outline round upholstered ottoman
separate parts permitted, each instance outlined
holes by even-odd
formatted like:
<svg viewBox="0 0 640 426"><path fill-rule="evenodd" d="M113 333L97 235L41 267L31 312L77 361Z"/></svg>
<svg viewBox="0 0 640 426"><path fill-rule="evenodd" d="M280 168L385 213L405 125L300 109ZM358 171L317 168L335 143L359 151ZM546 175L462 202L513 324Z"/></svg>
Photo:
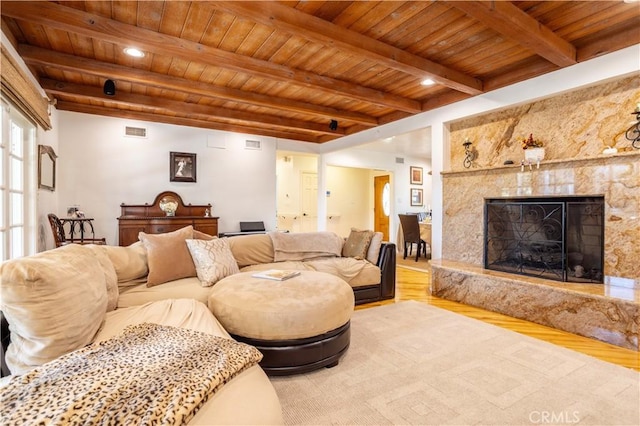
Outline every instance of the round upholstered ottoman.
<svg viewBox="0 0 640 426"><path fill-rule="evenodd" d="M263 353L263 359L260 364L268 375L286 375L308 372L319 368L335 366L348 348L350 341L350 320L354 307L354 295L351 286L341 279L330 274L312 271L301 271L300 275L281 281L252 277L257 272L245 272L232 275L217 282L213 288L208 300L209 308L224 327L236 340L253 345Z"/></svg>

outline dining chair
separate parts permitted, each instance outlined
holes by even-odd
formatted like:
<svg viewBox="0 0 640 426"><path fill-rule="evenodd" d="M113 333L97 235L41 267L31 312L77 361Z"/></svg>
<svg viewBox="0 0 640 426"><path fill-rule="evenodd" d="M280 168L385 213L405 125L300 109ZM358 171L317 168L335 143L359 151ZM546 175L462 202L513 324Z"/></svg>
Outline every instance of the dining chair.
<svg viewBox="0 0 640 426"><path fill-rule="evenodd" d="M419 220L417 214L398 214L402 228L404 243L404 248L403 259L406 259L408 251L412 253L414 243L417 247L416 258L416 262L418 261L421 251L426 258L426 242L421 238L420 233Z"/></svg>
<svg viewBox="0 0 640 426"><path fill-rule="evenodd" d="M51 213L47 215L51 229L53 234L56 247L60 247L64 245L73 243L78 244L91 244L106 245L106 238L71 238L67 237L62 223L58 217L55 214Z"/></svg>

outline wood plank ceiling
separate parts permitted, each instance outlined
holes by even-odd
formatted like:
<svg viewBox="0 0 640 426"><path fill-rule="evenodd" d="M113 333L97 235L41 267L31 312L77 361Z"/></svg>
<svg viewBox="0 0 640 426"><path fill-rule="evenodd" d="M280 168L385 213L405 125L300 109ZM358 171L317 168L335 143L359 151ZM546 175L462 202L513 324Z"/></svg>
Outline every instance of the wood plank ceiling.
<svg viewBox="0 0 640 426"><path fill-rule="evenodd" d="M423 112L640 43L640 3L617 1L289 1L274 2L222 1L3 1L0 9L3 31L60 110L184 125L321 143ZM109 96L102 93L105 80L115 80L117 94ZM122 51L131 45L145 52L144 58L132 58ZM427 77L436 82L429 87L420 84Z"/></svg>

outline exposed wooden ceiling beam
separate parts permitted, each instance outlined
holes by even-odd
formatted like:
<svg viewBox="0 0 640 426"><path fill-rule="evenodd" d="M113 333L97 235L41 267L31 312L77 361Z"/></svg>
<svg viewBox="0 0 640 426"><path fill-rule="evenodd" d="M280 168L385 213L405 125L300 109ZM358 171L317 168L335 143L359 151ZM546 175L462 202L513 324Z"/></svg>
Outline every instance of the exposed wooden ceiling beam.
<svg viewBox="0 0 640 426"><path fill-rule="evenodd" d="M18 48L18 52L28 65L50 66L64 70L76 72L82 72L99 77L125 81L153 86L163 89L182 91L202 96L209 96L214 98L300 113L312 114L328 120L332 119L355 122L370 127L378 125L377 119L368 115L301 102L253 93L231 88L216 86L210 84L118 65L56 52L32 46L21 44Z"/></svg>
<svg viewBox="0 0 640 426"><path fill-rule="evenodd" d="M93 105L80 104L67 101L59 101L56 105L56 109L63 111L67 111L120 118L134 120L145 121L209 129L271 137L316 143L321 143L320 139L311 135L293 132L247 126L242 126L211 121L152 113L133 111L119 110ZM327 140L325 135L323 142Z"/></svg>
<svg viewBox="0 0 640 426"><path fill-rule="evenodd" d="M254 113L230 110L228 109L172 100L143 95L127 93L117 93L112 96L108 96L103 93L102 88L75 84L46 79L41 79L40 84L47 93L58 95L70 95L95 100L112 102L128 106L160 109L179 114L192 114L225 120L229 120L260 124L270 128L276 128L293 129L298 131L332 135L345 135L344 130L339 128L333 132L327 125L278 117L270 115L259 115Z"/></svg>
<svg viewBox="0 0 640 426"><path fill-rule="evenodd" d="M126 40L135 40L137 46L141 49L155 54L184 59L191 62L195 61L213 66L229 69L254 76L301 86L312 89L320 88L325 92L348 98L357 99L365 102L413 113L421 112L420 102L339 80L234 53L127 24L53 3L13 2L4 2L2 6L2 14L16 19L20 19L85 36L92 37L120 45Z"/></svg>
<svg viewBox="0 0 640 426"><path fill-rule="evenodd" d="M448 1L447 3L465 13L475 20L482 22L492 29L506 36L531 50L536 54L561 67L569 66L577 63L576 49L573 45L555 34L548 28L508 1Z"/></svg>
<svg viewBox="0 0 640 426"><path fill-rule="evenodd" d="M438 83L463 92L474 95L482 93L483 89L482 81L419 56L410 53L361 34L287 6L272 2L240 1L223 1L211 3L211 7L224 10L262 24L282 30L292 35L299 36L311 41L338 48L346 52L367 58L390 68L415 76L421 80L429 77Z"/></svg>
<svg viewBox="0 0 640 426"><path fill-rule="evenodd" d="M627 29L627 30L612 35L589 44L586 47L578 49L577 59L581 62L609 53L619 50L633 44L640 44L640 29L637 25Z"/></svg>

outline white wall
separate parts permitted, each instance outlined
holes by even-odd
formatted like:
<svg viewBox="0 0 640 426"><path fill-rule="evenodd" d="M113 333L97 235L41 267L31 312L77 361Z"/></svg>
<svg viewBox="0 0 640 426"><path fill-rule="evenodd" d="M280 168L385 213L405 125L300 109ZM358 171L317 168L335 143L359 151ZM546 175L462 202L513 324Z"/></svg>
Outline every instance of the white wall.
<svg viewBox="0 0 640 426"><path fill-rule="evenodd" d="M353 168L330 166L327 170L327 178L325 194L327 206L327 221L326 230L334 232L344 237L348 237L352 227L360 229L372 229L373 206L372 202L373 180L368 169Z"/></svg>
<svg viewBox="0 0 640 426"><path fill-rule="evenodd" d="M391 181L392 195L392 207L390 215L390 237L393 242L399 226L398 214L409 212L419 212L426 211L431 204L431 198L432 176L428 174L431 170L430 159L426 158L409 157L404 155L396 155L385 152L371 151L356 147L328 153L322 155L328 164L335 166L372 169L378 171L386 171L392 176ZM423 185L410 185L410 166L423 167ZM419 188L423 190L424 206L410 206L410 188ZM370 176L368 186L373 195L373 176ZM371 201L370 209L370 218L373 218L373 201ZM398 157L403 159L404 163L395 163ZM373 228L373 223L369 223L368 228Z"/></svg>
<svg viewBox="0 0 640 426"><path fill-rule="evenodd" d="M302 174L306 172L311 173L317 173L317 156L309 155L292 155L291 153L279 152L277 155L277 163L276 167L277 173L277 229L293 232L300 232L303 230L302 223L302 203L301 196Z"/></svg>
<svg viewBox="0 0 640 426"><path fill-rule="evenodd" d="M158 193L168 190L177 192L187 204L213 204L213 216L219 216L219 232L239 230L239 221L262 220L270 230L276 227L276 146L274 138L250 136L189 127L135 121L60 111L58 123L59 132L58 185L58 215L66 215L66 206L79 205L88 217L95 217L96 236L106 236L108 244L117 244L118 217L121 203L132 204L152 203ZM197 153L197 183L169 182L169 156L171 151ZM147 138L124 137L124 125L147 128ZM245 149L245 139L262 141L262 150ZM209 147L223 145L223 149Z"/></svg>

